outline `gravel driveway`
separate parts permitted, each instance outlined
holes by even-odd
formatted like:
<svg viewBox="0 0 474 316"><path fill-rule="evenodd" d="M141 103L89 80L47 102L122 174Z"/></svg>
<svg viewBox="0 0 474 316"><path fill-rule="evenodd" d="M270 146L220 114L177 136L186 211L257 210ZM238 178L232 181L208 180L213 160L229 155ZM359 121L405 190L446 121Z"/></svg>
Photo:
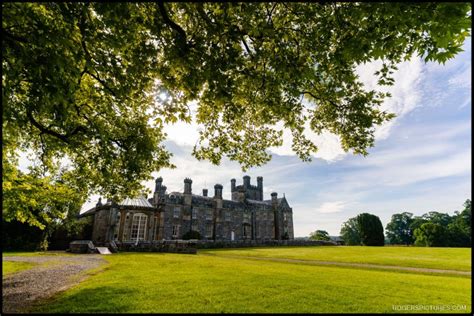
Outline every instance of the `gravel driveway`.
<svg viewBox="0 0 474 316"><path fill-rule="evenodd" d="M58 255L52 256L45 255L39 256L4 256L2 261L16 261L36 263L39 264L30 269L9 275L3 276L2 285L3 313L21 313L28 312L29 308L39 300L49 297L58 292L63 291L87 277L84 272L97 267L106 262L100 255L92 254L83 255L79 254L71 256L62 256Z"/></svg>

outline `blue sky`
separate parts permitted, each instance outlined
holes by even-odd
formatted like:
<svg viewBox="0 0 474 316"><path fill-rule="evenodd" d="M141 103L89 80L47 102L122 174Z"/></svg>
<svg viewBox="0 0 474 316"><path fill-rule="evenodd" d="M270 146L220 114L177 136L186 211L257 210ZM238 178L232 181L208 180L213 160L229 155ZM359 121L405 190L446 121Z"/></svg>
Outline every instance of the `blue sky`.
<svg viewBox="0 0 474 316"><path fill-rule="evenodd" d="M271 192L276 191L281 197L284 193L293 209L295 236L305 236L317 229L327 230L331 235L338 235L343 222L362 212L368 212L379 216L384 226L388 223L392 214L407 211L419 215L429 211L453 212L462 209L462 205L467 198L471 198L471 38L464 44L464 51L444 65L425 63L417 57L401 64L395 76L396 84L388 89L393 95L382 107L398 114L397 118L377 129L375 147L371 148L367 157L342 152L336 136L328 134L319 136L308 133L308 137L316 141L321 148L311 163L302 162L292 153L289 138L285 138L282 148L272 148L273 160L266 165L243 173L237 163L225 160L218 166L196 160L190 153L197 138L199 125L180 123L165 128L168 135L166 146L174 155L172 160L178 169L166 169L152 175L162 176L169 192L183 190L185 177L191 177L193 193L201 194L203 188L208 188L211 196L216 182L224 185L223 196L230 200L230 178L236 178L238 185L246 173L254 184L257 176L264 176L264 198L269 200ZM377 87L373 74L379 64L373 63L359 66L358 72L367 87L385 91L384 87ZM84 205L83 211L96 204L97 196L92 196L90 201ZM153 181L148 181L145 186L153 190Z"/></svg>

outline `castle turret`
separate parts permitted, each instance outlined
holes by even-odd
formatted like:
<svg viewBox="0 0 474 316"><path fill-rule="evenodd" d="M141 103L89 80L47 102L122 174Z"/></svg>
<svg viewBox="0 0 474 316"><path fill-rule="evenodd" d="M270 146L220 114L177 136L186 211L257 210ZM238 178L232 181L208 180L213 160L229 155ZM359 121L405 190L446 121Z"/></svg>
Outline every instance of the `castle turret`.
<svg viewBox="0 0 474 316"><path fill-rule="evenodd" d="M191 189L192 181L190 178L185 178L184 181L184 194L191 194L192 192L192 187Z"/></svg>
<svg viewBox="0 0 474 316"><path fill-rule="evenodd" d="M153 201L156 206L159 203L160 199L164 194L167 187L162 185L163 180L162 177L158 177L155 181L155 190L153 196Z"/></svg>
<svg viewBox="0 0 474 316"><path fill-rule="evenodd" d="M167 186L162 185L161 188L160 192L160 196L164 196L166 192Z"/></svg>
<svg viewBox="0 0 474 316"><path fill-rule="evenodd" d="M277 205L277 201L278 193L274 192L273 193L272 191L271 196L272 205L276 205L275 206Z"/></svg>
<svg viewBox="0 0 474 316"><path fill-rule="evenodd" d="M258 191L257 196L257 200L263 201L263 177L259 176L258 178L257 176L257 187Z"/></svg>
<svg viewBox="0 0 474 316"><path fill-rule="evenodd" d="M155 192L160 192L160 189L163 181L162 177L158 177L155 181Z"/></svg>
<svg viewBox="0 0 474 316"><path fill-rule="evenodd" d="M271 194L271 198L272 206L274 213L274 234L275 232L274 238L279 240L281 239L280 228L280 214L278 208L278 201L277 196L279 195L275 192L272 192Z"/></svg>
<svg viewBox="0 0 474 316"><path fill-rule="evenodd" d="M246 191L244 187L240 186L237 189L236 193L235 191L235 200L239 202L243 202L245 199L245 195Z"/></svg>
<svg viewBox="0 0 474 316"><path fill-rule="evenodd" d="M247 175L243 177L243 185L245 189L250 188L250 178L251 180L250 176Z"/></svg>
<svg viewBox="0 0 474 316"><path fill-rule="evenodd" d="M214 187L215 191L214 196L215 199L222 199L222 192L223 186L220 184L216 184Z"/></svg>

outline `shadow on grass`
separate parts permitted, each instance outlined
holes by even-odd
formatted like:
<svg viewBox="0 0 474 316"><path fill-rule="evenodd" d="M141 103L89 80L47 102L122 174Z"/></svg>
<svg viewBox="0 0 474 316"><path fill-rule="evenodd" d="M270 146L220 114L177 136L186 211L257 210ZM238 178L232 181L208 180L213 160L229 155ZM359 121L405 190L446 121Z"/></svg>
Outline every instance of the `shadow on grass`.
<svg viewBox="0 0 474 316"><path fill-rule="evenodd" d="M67 293L63 293L38 303L32 307L31 312L38 313L129 313L137 310L138 306L138 302L126 298L135 296L132 290L128 288L108 286L100 286L98 287L77 290Z"/></svg>

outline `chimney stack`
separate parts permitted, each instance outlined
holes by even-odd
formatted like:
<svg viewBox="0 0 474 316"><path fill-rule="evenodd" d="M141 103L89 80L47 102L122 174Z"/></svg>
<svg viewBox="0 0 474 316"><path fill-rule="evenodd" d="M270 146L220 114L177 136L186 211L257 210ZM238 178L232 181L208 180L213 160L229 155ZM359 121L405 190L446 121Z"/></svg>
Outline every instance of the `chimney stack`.
<svg viewBox="0 0 474 316"><path fill-rule="evenodd" d="M184 181L184 194L191 194L192 190L191 188L192 182L193 181L189 178L185 178Z"/></svg>
<svg viewBox="0 0 474 316"><path fill-rule="evenodd" d="M272 192L271 194L271 198L272 204L276 204L277 202L277 198L278 194L276 192Z"/></svg>
<svg viewBox="0 0 474 316"><path fill-rule="evenodd" d="M203 196L207 197L208 195L208 189L203 189Z"/></svg>
<svg viewBox="0 0 474 316"><path fill-rule="evenodd" d="M215 191L214 198L218 199L222 199L222 192L223 186L219 184L216 184L214 187Z"/></svg>

